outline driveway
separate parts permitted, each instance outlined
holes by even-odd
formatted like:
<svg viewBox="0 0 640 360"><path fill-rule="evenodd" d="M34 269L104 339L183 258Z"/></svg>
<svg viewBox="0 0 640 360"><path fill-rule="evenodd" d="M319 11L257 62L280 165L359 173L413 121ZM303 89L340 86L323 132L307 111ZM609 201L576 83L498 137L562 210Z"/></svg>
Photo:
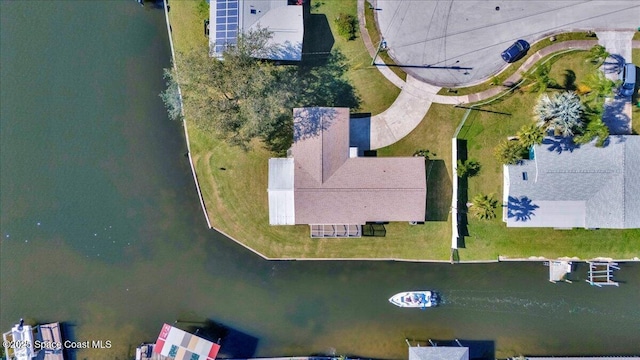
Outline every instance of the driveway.
<svg viewBox="0 0 640 360"><path fill-rule="evenodd" d="M506 66L499 54L517 39L524 39L532 43L553 33L582 29L636 30L639 25L640 3L636 1L492 1L470 0L463 1L445 0L436 1L388 0L373 0L375 4L378 25L387 43L390 55L409 73L415 77L431 84L449 87L471 85L487 79Z"/></svg>
<svg viewBox="0 0 640 360"><path fill-rule="evenodd" d="M608 58L605 64L602 68L606 77L614 81L619 79L618 71L620 71L620 65L625 62L629 63L632 62L632 38L635 32L613 31L603 31L597 33L599 44L605 47L612 56ZM605 99L604 110L602 120L609 128L611 135L623 135L632 133L632 128L631 124L632 116L632 110L631 97L617 96Z"/></svg>

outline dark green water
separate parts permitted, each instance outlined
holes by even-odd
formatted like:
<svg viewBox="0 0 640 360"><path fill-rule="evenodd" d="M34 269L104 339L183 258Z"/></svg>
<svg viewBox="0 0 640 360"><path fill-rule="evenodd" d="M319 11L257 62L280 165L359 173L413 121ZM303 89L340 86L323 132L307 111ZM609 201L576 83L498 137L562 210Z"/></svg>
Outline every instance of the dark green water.
<svg viewBox="0 0 640 360"><path fill-rule="evenodd" d="M123 359L137 343L155 339L163 321L213 319L249 335L257 342L256 356L300 355L332 353L384 358L406 358L405 338L494 340L498 356L525 354L640 354L640 265L626 263L618 274L622 287L599 289L582 282L554 285L547 282L547 269L539 264L448 265L348 262L265 262L215 232L206 229L189 171L181 127L167 119L158 94L163 88L162 68L169 65L169 47L162 11L139 7L133 0L98 2L80 1L40 2L1 1L0 184L1 221L0 272L0 330L5 331L21 317L38 321L67 321L70 334L78 340L112 340L111 350L93 350L76 353L78 359ZM387 298L398 291L431 287L442 291L446 305L426 311L404 310L388 305ZM223 343L222 355L236 354ZM577 273L584 278L584 265Z"/></svg>

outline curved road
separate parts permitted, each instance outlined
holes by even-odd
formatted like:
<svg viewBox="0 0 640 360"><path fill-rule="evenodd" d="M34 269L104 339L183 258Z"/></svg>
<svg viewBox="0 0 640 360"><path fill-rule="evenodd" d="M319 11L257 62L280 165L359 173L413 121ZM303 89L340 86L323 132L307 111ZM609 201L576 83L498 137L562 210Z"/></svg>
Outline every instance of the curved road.
<svg viewBox="0 0 640 360"><path fill-rule="evenodd" d="M412 76L411 69L404 68L408 73L406 82L401 79L378 58L376 64L381 73L390 81L402 90L399 96L389 108L383 112L370 118L361 118L354 121L359 122L370 122L369 146L373 149L378 149L395 143L411 132L422 120L428 111L432 103L451 104L461 104L477 102L494 97L506 89L502 87L494 87L478 93L460 96L452 96L436 95L442 87L431 85L429 81ZM521 79L523 74L534 66L541 59L548 55L559 51L573 49L586 50L603 41L593 40L575 40L557 43L546 47L531 55L512 76L507 79L503 84L515 84ZM361 34L366 47L371 56L374 57L376 52L376 46L372 43L365 26L364 8L366 0L358 0L358 14ZM628 49L623 49L630 51L631 47L640 47L640 42L632 41L633 31L618 32L608 31L599 31L597 36L624 38L629 44ZM627 61L631 61L629 53ZM612 51L605 43L608 49Z"/></svg>
<svg viewBox="0 0 640 360"><path fill-rule="evenodd" d="M636 1L459 1L436 1L376 0L376 12L378 25L387 43L390 54L399 65L405 65L404 70L423 81L441 86L456 87L471 85L485 80L505 66L499 54L517 39L524 39L532 43L553 33L580 30L636 30L640 24L640 3Z"/></svg>

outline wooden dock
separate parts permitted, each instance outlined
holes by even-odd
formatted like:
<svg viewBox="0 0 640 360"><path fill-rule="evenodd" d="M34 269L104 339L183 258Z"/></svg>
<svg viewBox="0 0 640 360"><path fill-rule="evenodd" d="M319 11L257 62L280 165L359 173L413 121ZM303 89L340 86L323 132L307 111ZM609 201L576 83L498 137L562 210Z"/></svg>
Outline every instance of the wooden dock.
<svg viewBox="0 0 640 360"><path fill-rule="evenodd" d="M570 283L572 282L568 278L568 274L572 273L572 261L567 261L556 260L554 261L545 262L545 265L549 266L549 281L553 283L557 283L559 281L564 281Z"/></svg>

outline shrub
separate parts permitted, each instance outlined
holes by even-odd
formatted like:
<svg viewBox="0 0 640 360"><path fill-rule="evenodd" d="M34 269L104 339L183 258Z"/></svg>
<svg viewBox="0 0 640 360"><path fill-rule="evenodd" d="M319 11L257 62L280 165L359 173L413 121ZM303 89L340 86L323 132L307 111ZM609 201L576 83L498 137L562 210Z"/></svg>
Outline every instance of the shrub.
<svg viewBox="0 0 640 360"><path fill-rule="evenodd" d="M355 39L356 35L358 22L357 18L353 15L341 13L335 20L335 22L338 28L338 33L342 36L348 40L352 40Z"/></svg>
<svg viewBox="0 0 640 360"><path fill-rule="evenodd" d="M427 160L431 158L432 157L436 156L436 154L429 151L430 150L424 149L420 149L416 151L415 151L413 155L414 157L419 156L425 157Z"/></svg>
<svg viewBox="0 0 640 360"><path fill-rule="evenodd" d="M550 98L546 93L541 96L534 108L534 112L538 118L538 126L542 127L546 130L553 130L556 135L568 136L572 136L580 131L584 126L582 118L584 109L579 97L573 92L563 92L558 94L554 94Z"/></svg>

